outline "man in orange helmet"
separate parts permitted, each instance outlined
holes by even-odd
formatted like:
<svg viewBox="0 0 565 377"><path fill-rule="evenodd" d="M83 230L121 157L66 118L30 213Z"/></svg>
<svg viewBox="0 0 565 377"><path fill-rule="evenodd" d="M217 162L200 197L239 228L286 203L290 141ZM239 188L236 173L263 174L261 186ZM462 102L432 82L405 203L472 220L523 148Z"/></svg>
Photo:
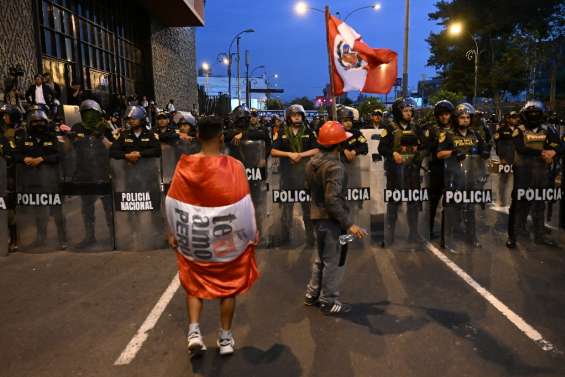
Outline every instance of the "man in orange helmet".
<svg viewBox="0 0 565 377"><path fill-rule="evenodd" d="M349 312L352 306L338 301L340 283L344 275L347 250L347 245L340 245L339 236L348 233L360 239L367 235L366 231L352 223L346 202L347 186L347 176L345 166L340 160L340 144L352 136L338 121L328 121L320 128L317 140L321 152L313 157L306 165L306 183L311 192L312 199L310 213L315 226L318 253L312 266L311 276L304 299L305 306L319 304L323 314L337 315Z"/></svg>

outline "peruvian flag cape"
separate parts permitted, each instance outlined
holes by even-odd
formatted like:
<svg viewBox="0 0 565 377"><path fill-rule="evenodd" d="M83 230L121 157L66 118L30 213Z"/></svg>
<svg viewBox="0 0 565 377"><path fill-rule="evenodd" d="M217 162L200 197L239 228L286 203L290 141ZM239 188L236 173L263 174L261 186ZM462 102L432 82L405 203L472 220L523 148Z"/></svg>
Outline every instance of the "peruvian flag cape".
<svg viewBox="0 0 565 377"><path fill-rule="evenodd" d="M337 18L330 15L327 21L328 43L331 60L333 84L333 94L339 96L346 92L357 90L363 92L385 94L391 90L397 77L397 53L389 49L379 48L372 48L362 41L361 36L351 27Z"/></svg>
<svg viewBox="0 0 565 377"><path fill-rule="evenodd" d="M171 185L166 198L166 210L169 227L176 237L178 245L177 258L181 283L187 292L192 296L209 299L233 296L248 289L258 277L254 251L258 240L254 208L251 198L248 181L243 165L237 160L229 156L183 155L177 165Z"/></svg>

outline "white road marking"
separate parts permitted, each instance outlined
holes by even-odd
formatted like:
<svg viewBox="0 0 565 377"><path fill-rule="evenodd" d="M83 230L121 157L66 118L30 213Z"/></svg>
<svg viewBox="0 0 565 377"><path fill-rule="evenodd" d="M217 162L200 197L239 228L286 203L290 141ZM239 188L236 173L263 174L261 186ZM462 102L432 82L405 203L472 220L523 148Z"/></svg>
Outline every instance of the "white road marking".
<svg viewBox="0 0 565 377"><path fill-rule="evenodd" d="M149 333L155 326L157 322L176 292L180 286L180 279L176 273L171 282L136 333L118 358L114 363L114 365L127 365L134 359L148 337Z"/></svg>
<svg viewBox="0 0 565 377"><path fill-rule="evenodd" d="M543 337L537 330L527 323L523 319L487 290L483 287L462 269L431 243L427 242L426 245L428 250L433 254L449 268L454 272L470 286L504 316L523 333L545 351L557 351L553 345L553 344L543 338Z"/></svg>

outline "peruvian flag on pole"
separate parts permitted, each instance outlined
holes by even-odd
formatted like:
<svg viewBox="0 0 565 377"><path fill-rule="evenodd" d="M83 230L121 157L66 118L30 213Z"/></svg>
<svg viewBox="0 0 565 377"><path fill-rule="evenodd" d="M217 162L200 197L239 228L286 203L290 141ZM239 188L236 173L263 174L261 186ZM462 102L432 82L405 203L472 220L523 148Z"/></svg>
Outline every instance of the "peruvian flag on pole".
<svg viewBox="0 0 565 377"><path fill-rule="evenodd" d="M327 20L328 50L330 56L333 87L333 95L337 96L347 92L356 90L367 93L387 94L391 90L397 77L397 53L389 49L379 48L372 48L362 41L361 36L351 27L332 15L328 15Z"/></svg>

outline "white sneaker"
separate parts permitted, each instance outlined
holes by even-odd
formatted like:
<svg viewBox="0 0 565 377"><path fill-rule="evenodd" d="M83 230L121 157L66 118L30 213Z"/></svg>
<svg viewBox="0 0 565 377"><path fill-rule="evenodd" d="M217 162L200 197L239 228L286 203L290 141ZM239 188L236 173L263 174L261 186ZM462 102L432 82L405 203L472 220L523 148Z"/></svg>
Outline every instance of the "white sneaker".
<svg viewBox="0 0 565 377"><path fill-rule="evenodd" d="M219 348L219 354L222 355L229 355L234 353L235 347L235 341L233 337L233 334L230 333L229 337L225 338L223 338L219 337L217 341L217 345Z"/></svg>
<svg viewBox="0 0 565 377"><path fill-rule="evenodd" d="M193 356L195 356L200 354L207 349L203 341L202 335L201 335L200 331L192 331L194 332L189 333L187 339L189 353Z"/></svg>

